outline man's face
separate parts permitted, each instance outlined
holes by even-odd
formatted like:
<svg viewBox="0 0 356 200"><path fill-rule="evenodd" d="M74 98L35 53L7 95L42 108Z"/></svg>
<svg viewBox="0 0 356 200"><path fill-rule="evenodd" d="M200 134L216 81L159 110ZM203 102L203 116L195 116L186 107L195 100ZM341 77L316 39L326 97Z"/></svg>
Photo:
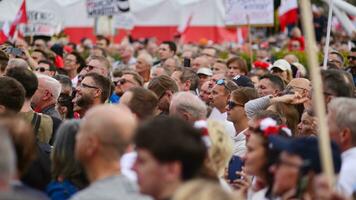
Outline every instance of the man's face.
<svg viewBox="0 0 356 200"><path fill-rule="evenodd" d="M107 48L107 45L106 40L102 39L103 40L97 40L96 42L96 46L100 47L101 48L105 48L103 49Z"/></svg>
<svg viewBox="0 0 356 200"><path fill-rule="evenodd" d="M54 73L54 71L50 71L50 66L48 64L44 63L40 63L39 65L38 63L38 67L34 70L38 73L46 75L51 77L54 76L55 71Z"/></svg>
<svg viewBox="0 0 356 200"><path fill-rule="evenodd" d="M98 98L98 91L100 91L100 90L96 85L94 81L91 77L85 77L82 81L77 87L76 90L77 90L75 98L73 99L74 105L74 111L78 111L82 109L87 109L91 107L94 103L94 99L97 98Z"/></svg>
<svg viewBox="0 0 356 200"><path fill-rule="evenodd" d="M169 45L167 44L161 44L159 47L158 54L159 52L159 56L161 60L165 60L173 56L174 54L174 52L170 50Z"/></svg>
<svg viewBox="0 0 356 200"><path fill-rule="evenodd" d="M200 90L199 96L201 99L202 100L208 105L210 104L210 100L209 97L211 93L211 88L209 87L209 83L207 82L205 82L202 86Z"/></svg>
<svg viewBox="0 0 356 200"><path fill-rule="evenodd" d="M227 102L229 94L225 91L225 86L221 85L215 85L212 90L211 94L209 98L212 105L220 110L225 110L225 109Z"/></svg>
<svg viewBox="0 0 356 200"><path fill-rule="evenodd" d="M180 91L184 91L185 88L184 83L181 82L180 78L182 74L182 72L180 71L176 71L172 73L171 77L176 83L178 87L179 92Z"/></svg>
<svg viewBox="0 0 356 200"><path fill-rule="evenodd" d="M198 74L199 80L199 86L203 85L204 83L210 81L211 78L212 77L204 74Z"/></svg>
<svg viewBox="0 0 356 200"><path fill-rule="evenodd" d="M176 66L176 63L174 59L173 58L169 58L167 59L166 59L163 65L163 67L168 69L172 72L176 71L174 70L179 66Z"/></svg>
<svg viewBox="0 0 356 200"><path fill-rule="evenodd" d="M304 112L301 118L301 120L297 127L298 129L298 136L306 136L315 135L317 130L316 129L316 120L306 112Z"/></svg>
<svg viewBox="0 0 356 200"><path fill-rule="evenodd" d="M273 87L272 82L268 79L261 79L258 84L257 90L260 97L266 96L269 95L273 95L275 93L275 89Z"/></svg>
<svg viewBox="0 0 356 200"><path fill-rule="evenodd" d="M211 69L213 72L213 74L225 74L227 70L227 68L225 64L216 62Z"/></svg>
<svg viewBox="0 0 356 200"><path fill-rule="evenodd" d="M74 55L70 54L69 54L65 57L64 61L64 65L63 69L67 71L78 70L76 69L80 66L77 63L76 57Z"/></svg>
<svg viewBox="0 0 356 200"><path fill-rule="evenodd" d="M280 196L289 191L292 189L296 188L299 174L299 170L303 163L302 159L299 156L295 155L289 154L286 152L282 152L280 156L280 160L278 163L271 167L271 170L274 175L274 181L273 185L272 192L275 196Z"/></svg>
<svg viewBox="0 0 356 200"><path fill-rule="evenodd" d="M43 57L42 53L35 51L33 52L32 52L31 56L33 60L35 60L37 63L41 60L45 60L44 55Z"/></svg>
<svg viewBox="0 0 356 200"><path fill-rule="evenodd" d="M217 50L210 48L205 48L201 53L202 56L206 57L206 60L207 58L211 66L215 61L216 51Z"/></svg>
<svg viewBox="0 0 356 200"><path fill-rule="evenodd" d="M140 190L141 193L156 197L160 194L162 189L163 189L165 182L164 184L162 180L164 176L163 164L156 160L150 152L144 149L137 149L137 158L133 168L134 170L137 174L137 180ZM157 181L160 180L162 181Z"/></svg>
<svg viewBox="0 0 356 200"><path fill-rule="evenodd" d="M349 67L356 68L356 51L352 52L351 51L348 57L349 65Z"/></svg>
<svg viewBox="0 0 356 200"><path fill-rule="evenodd" d="M262 175L264 168L266 161L267 163L266 157L266 153L264 147L262 143L262 139L256 134L252 134L247 142L247 153L246 153L244 158L245 164L245 169L247 174L251 175L258 176Z"/></svg>
<svg viewBox="0 0 356 200"><path fill-rule="evenodd" d="M194 71L198 71L198 69L202 67L206 67L209 68L209 62L207 58L202 56L195 58L192 63L192 68Z"/></svg>
<svg viewBox="0 0 356 200"><path fill-rule="evenodd" d="M229 101L235 104L233 107L227 105L226 109L227 111L227 120L233 122L233 123L237 122L241 120L245 117L246 117L244 107L244 105L231 97L230 97Z"/></svg>
<svg viewBox="0 0 356 200"><path fill-rule="evenodd" d="M38 87L35 93L32 98L31 103L36 107L41 105L44 100L48 100L48 96L49 98L51 95L48 90L45 86L43 80L39 79L38 82Z"/></svg>
<svg viewBox="0 0 356 200"><path fill-rule="evenodd" d="M328 62L335 64L339 69L342 69L344 61L343 63L343 61L338 55L334 53L330 53L328 56Z"/></svg>
<svg viewBox="0 0 356 200"><path fill-rule="evenodd" d="M103 65L99 60L93 59L91 60L90 60L85 69L87 73L91 72L99 74L106 77L108 76L108 71L106 67L104 66Z"/></svg>
<svg viewBox="0 0 356 200"><path fill-rule="evenodd" d="M139 84L134 80L133 75L129 74L124 74L121 78L117 80L117 82L116 86L121 88L121 91L124 93L125 92L131 88L135 87L139 87Z"/></svg>
<svg viewBox="0 0 356 200"><path fill-rule="evenodd" d="M227 77L232 78L233 78L238 75L244 75L246 74L242 73L240 67L238 63L235 62L231 63L231 64L227 66Z"/></svg>

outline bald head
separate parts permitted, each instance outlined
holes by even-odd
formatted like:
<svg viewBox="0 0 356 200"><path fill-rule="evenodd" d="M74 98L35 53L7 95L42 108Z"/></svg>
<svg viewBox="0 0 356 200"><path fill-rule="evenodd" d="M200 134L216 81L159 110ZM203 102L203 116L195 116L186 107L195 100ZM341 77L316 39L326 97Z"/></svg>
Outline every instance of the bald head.
<svg viewBox="0 0 356 200"><path fill-rule="evenodd" d="M127 147L131 142L137 123L135 117L127 107L123 105L109 105L100 105L93 108L88 111L82 121L77 139L76 153L77 158L82 161L97 156L101 156L111 160L116 160L123 154ZM90 148L92 151L85 150Z"/></svg>
<svg viewBox="0 0 356 200"><path fill-rule="evenodd" d="M311 87L311 83L308 79L302 78L295 78L291 80L287 86L304 89L308 91L310 91Z"/></svg>

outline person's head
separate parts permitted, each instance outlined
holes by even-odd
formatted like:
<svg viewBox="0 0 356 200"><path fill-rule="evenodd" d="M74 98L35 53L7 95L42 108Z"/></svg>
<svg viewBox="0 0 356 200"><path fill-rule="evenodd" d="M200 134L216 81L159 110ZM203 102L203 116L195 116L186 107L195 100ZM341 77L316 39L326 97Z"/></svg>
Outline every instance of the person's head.
<svg viewBox="0 0 356 200"><path fill-rule="evenodd" d="M321 71L321 75L323 84L323 91L325 100L325 104L328 104L331 100L332 98L337 97L353 97L353 91L354 87L352 82L350 81L346 75L346 72L344 72L340 70L331 69L329 70L325 70Z"/></svg>
<svg viewBox="0 0 356 200"><path fill-rule="evenodd" d="M144 80L143 79L137 72L133 71L123 71L122 76L120 77L114 78L113 81L116 88L114 89L116 90L118 95L120 96L124 93L131 88L136 87L142 87L143 85Z"/></svg>
<svg viewBox="0 0 356 200"><path fill-rule="evenodd" d="M284 56L283 59L285 60L290 64L294 63L299 62L299 60L297 56L293 54L288 54Z"/></svg>
<svg viewBox="0 0 356 200"><path fill-rule="evenodd" d="M191 181L189 181L180 187L174 195L173 200L230 200L235 199L229 193L222 188L221 184L218 183L210 180L202 179L195 179Z"/></svg>
<svg viewBox="0 0 356 200"><path fill-rule="evenodd" d="M298 40L291 40L289 46L289 50L292 51L298 51L302 50L302 46L300 41Z"/></svg>
<svg viewBox="0 0 356 200"><path fill-rule="evenodd" d="M36 39L33 44L33 45L36 49L45 50L47 49L46 41L42 39Z"/></svg>
<svg viewBox="0 0 356 200"><path fill-rule="evenodd" d="M209 68L202 67L204 68L200 68L197 72L197 74L199 78L199 88L206 82L210 81L211 78L213 74L212 70Z"/></svg>
<svg viewBox="0 0 356 200"><path fill-rule="evenodd" d="M38 74L37 73L38 83L38 87L33 97L31 102L35 107L36 108L43 109L43 108L56 103L59 96L61 92L61 84L55 79L46 75Z"/></svg>
<svg viewBox="0 0 356 200"><path fill-rule="evenodd" d="M290 34L292 38L297 38L302 37L302 33L300 29L301 28L295 27L293 27Z"/></svg>
<svg viewBox="0 0 356 200"><path fill-rule="evenodd" d="M344 65L344 58L342 54L340 52L336 51L331 51L328 55L328 62L332 63L336 65L338 69L343 69Z"/></svg>
<svg viewBox="0 0 356 200"><path fill-rule="evenodd" d="M127 44L121 44L118 49L118 52L124 64L128 64L129 61L132 57L134 53L134 49L131 45Z"/></svg>
<svg viewBox="0 0 356 200"><path fill-rule="evenodd" d="M96 46L97 46L104 49L108 48L108 47L110 44L110 40L104 36L102 35L97 35L96 38Z"/></svg>
<svg viewBox="0 0 356 200"><path fill-rule="evenodd" d="M44 60L40 60L38 63L38 67L36 67L35 71L42 74L53 77L55 75L56 71L56 69L54 65L50 61Z"/></svg>
<svg viewBox="0 0 356 200"><path fill-rule="evenodd" d="M171 77L176 83L179 89L179 91L183 91L196 90L196 89L198 86L199 82L199 78L195 71L189 68L180 68L173 72L171 76Z"/></svg>
<svg viewBox="0 0 356 200"><path fill-rule="evenodd" d="M24 119L19 116L11 114L0 115L0 126L5 128L8 132L10 136L16 152L17 162L17 177L20 178L26 173L32 162L36 157L37 153L36 146L36 137L30 124L27 123Z"/></svg>
<svg viewBox="0 0 356 200"><path fill-rule="evenodd" d="M161 43L158 50L159 57L161 60L165 60L169 58L174 56L176 54L177 48L176 44L174 42L170 41L165 41Z"/></svg>
<svg viewBox="0 0 356 200"><path fill-rule="evenodd" d="M349 67L354 68L356 67L356 47L353 47L350 52L348 56L349 66Z"/></svg>
<svg viewBox="0 0 356 200"><path fill-rule="evenodd" d="M256 53L256 60L259 61L268 62L270 59L270 53L269 49L265 48L261 48L257 50Z"/></svg>
<svg viewBox="0 0 356 200"><path fill-rule="evenodd" d="M314 177L322 172L321 160L319 152L319 146L317 137L303 137L288 139L275 136L270 136L270 146L280 150L281 152L277 161L270 169L274 176L274 182L272 188L272 196L281 196L294 191L294 193L288 195L301 195L312 188ZM330 146L331 150L334 173L338 174L341 167L341 157L339 149L335 143L331 143ZM297 192L297 187L305 189ZM295 193L299 192L299 194Z"/></svg>
<svg viewBox="0 0 356 200"><path fill-rule="evenodd" d="M226 62L225 62L222 60L219 59L212 65L211 69L214 75L215 74L220 74L220 73L225 75L228 69L227 68Z"/></svg>
<svg viewBox="0 0 356 200"><path fill-rule="evenodd" d="M304 97L308 96L311 90L311 83L308 79L302 78L294 78L289 82L284 91L284 93L298 93Z"/></svg>
<svg viewBox="0 0 356 200"><path fill-rule="evenodd" d="M234 123L237 123L244 120L247 122L247 117L244 108L245 104L249 101L258 98L258 94L256 89L244 87L235 90L231 93L230 98L228 102L226 107L227 113L227 120L228 120Z"/></svg>
<svg viewBox="0 0 356 200"><path fill-rule="evenodd" d="M314 115L313 111L309 109L305 109L301 117L301 119L297 127L296 137L297 136L317 136L318 127L317 123L317 119Z"/></svg>
<svg viewBox="0 0 356 200"><path fill-rule="evenodd" d="M209 62L209 66L210 66L215 62L218 52L216 48L212 47L207 47L203 49L201 53L201 56L203 56L207 58Z"/></svg>
<svg viewBox="0 0 356 200"><path fill-rule="evenodd" d="M328 105L328 117L329 131L331 139L339 145L342 151L344 151L352 147L356 147L356 100L352 98L337 97L333 99Z"/></svg>
<svg viewBox="0 0 356 200"><path fill-rule="evenodd" d="M41 60L47 60L47 53L45 53L45 51L39 49L35 49L31 54L32 59L37 63Z"/></svg>
<svg viewBox="0 0 356 200"><path fill-rule="evenodd" d="M209 86L212 88L215 86L217 81L221 79L227 79L225 76L225 74L219 73L217 74L213 74L209 82Z"/></svg>
<svg viewBox="0 0 356 200"><path fill-rule="evenodd" d="M12 143L11 138L6 130L2 127L0 129L0 157L1 155L0 164L0 192L5 191L9 191L11 187L11 182L12 178L16 175L16 156L14 148Z"/></svg>
<svg viewBox="0 0 356 200"><path fill-rule="evenodd" d="M239 57L233 57L229 59L226 64L228 69L227 74L226 74L228 78L232 78L231 79L238 75L247 75L248 71L247 64L245 60L243 58Z"/></svg>
<svg viewBox="0 0 356 200"><path fill-rule="evenodd" d="M91 56L90 58L89 56L88 62L84 70L88 73L90 72L97 73L103 76L108 77L111 69L112 68L110 63L108 59L102 56Z"/></svg>
<svg viewBox="0 0 356 200"><path fill-rule="evenodd" d="M76 95L74 101L74 111L78 111L81 110L85 112L87 110L93 106L96 105L104 103L108 98L110 94L111 87L111 83L109 79L103 76L96 73L89 73L84 76L84 77L81 83L77 86L76 91Z"/></svg>
<svg viewBox="0 0 356 200"><path fill-rule="evenodd" d="M164 75L151 79L148 88L156 94L158 98L158 107L161 111L166 112L170 111L169 110L170 103L174 93L178 92L178 87L176 83L173 79L168 76Z"/></svg>
<svg viewBox="0 0 356 200"><path fill-rule="evenodd" d="M3 75L5 72L9 59L9 55L2 50L0 50L0 75Z"/></svg>
<svg viewBox="0 0 356 200"><path fill-rule="evenodd" d="M105 168L106 164L112 166L114 165L118 167L120 158L124 153L130 143L131 144L132 140L137 124L135 117L127 107L122 105L112 105L107 104L103 105L100 105L89 110L81 121L79 131L76 136L75 147L75 157L83 166L88 174L97 167ZM88 179L92 182L91 178L89 175Z"/></svg>
<svg viewBox="0 0 356 200"><path fill-rule="evenodd" d="M98 46L94 46L90 51L89 57L90 56L102 56L107 57L107 53L105 49Z"/></svg>
<svg viewBox="0 0 356 200"><path fill-rule="evenodd" d="M63 68L67 73L69 72L73 72L78 73L82 70L81 69L85 67L85 62L81 55L77 52L73 51L72 52L67 54L64 58L64 64Z"/></svg>
<svg viewBox="0 0 356 200"><path fill-rule="evenodd" d="M0 86L1 84L0 91L0 113L9 112L14 112L16 113L20 111L22 107L25 100L25 90L21 83L19 83L16 79L9 77L3 76L1 77L0 78Z"/></svg>
<svg viewBox="0 0 356 200"><path fill-rule="evenodd" d="M20 67L15 67L7 70L6 75L15 79L19 82L21 83L25 90L25 99L30 100L35 93L38 87L38 81L37 77L33 72L28 69L27 69Z"/></svg>
<svg viewBox="0 0 356 200"><path fill-rule="evenodd" d="M142 87L133 87L126 91L120 99L120 104L124 104L128 106L131 110L137 117L140 121L146 120L152 117L156 114L158 102L158 98L155 93L150 90L147 89Z"/></svg>
<svg viewBox="0 0 356 200"><path fill-rule="evenodd" d="M169 114L172 116L176 116L183 119L184 120L191 123L196 122L194 121L205 119L207 114L207 108L205 103L197 96L190 92L179 92L175 94L174 95L170 105Z"/></svg>
<svg viewBox="0 0 356 200"><path fill-rule="evenodd" d="M199 93L199 98L207 104L205 105L210 105L210 101L209 97L211 93L211 89L212 89L210 86L210 81L208 81L204 83L203 84L200 88Z"/></svg>
<svg viewBox="0 0 356 200"><path fill-rule="evenodd" d="M221 79L217 81L215 86L212 89L211 96L210 94L209 98L211 102L211 105L215 107L221 112L221 111L225 112L227 103L230 96L230 93L234 90L238 88L238 87L233 81Z"/></svg>
<svg viewBox="0 0 356 200"><path fill-rule="evenodd" d="M25 69L30 69L30 68L27 62L24 60L20 58L13 58L9 60L5 70L5 74L6 72L7 71L11 69L11 68L18 67Z"/></svg>
<svg viewBox="0 0 356 200"><path fill-rule="evenodd" d="M279 102L277 103L272 105L267 108L267 110L271 110L277 113L281 116L284 125L285 123L287 127L291 129L292 133L295 134L297 130L297 126L300 120L300 115L295 105Z"/></svg>
<svg viewBox="0 0 356 200"><path fill-rule="evenodd" d="M256 133L255 129L256 130L257 130L260 124L260 121L266 118L270 118L274 120L275 120L277 125L281 125L283 124L281 116L277 113L273 111L269 110L264 110L257 112L248 122L248 129L244 133L248 142L250 136L254 133Z"/></svg>
<svg viewBox="0 0 356 200"><path fill-rule="evenodd" d="M291 66L287 61L283 59L278 59L280 60L275 61L272 66L271 69L271 73L278 76L288 83L289 83L292 78L292 73Z"/></svg>
<svg viewBox="0 0 356 200"><path fill-rule="evenodd" d="M192 62L191 68L195 71L197 71L201 68L203 67L210 68L210 63L207 57L203 56L199 56L199 57L194 58Z"/></svg>
<svg viewBox="0 0 356 200"><path fill-rule="evenodd" d="M171 58L166 59L163 64L162 66L166 69L170 71L172 73L178 68L181 66L179 59L175 57L171 57Z"/></svg>
<svg viewBox="0 0 356 200"><path fill-rule="evenodd" d="M56 133L56 137L51 156L52 166L51 164L52 170L52 178L57 181L59 177L65 180L68 180L73 183L80 188L84 187L86 183L86 179L81 166L75 158L75 147L76 141L75 139L79 129L80 121L78 120L69 120L63 122L58 129Z"/></svg>
<svg viewBox="0 0 356 200"><path fill-rule="evenodd" d="M197 176L203 165L204 160L206 156L206 147L198 130L186 122L180 119L165 116L161 116L145 123L137 130L135 141L138 156L133 168L137 174L141 193L147 194L157 199L165 199L171 197L175 191L183 182L191 179ZM170 130L168 135L166 130Z"/></svg>
<svg viewBox="0 0 356 200"><path fill-rule="evenodd" d="M160 65L156 67L151 69L151 79L153 79L154 78L162 75L171 76L172 72L167 68L164 67Z"/></svg>
<svg viewBox="0 0 356 200"><path fill-rule="evenodd" d="M260 97L266 96L269 95L277 96L278 94L284 90L284 83L282 79L279 76L268 74L261 77L259 82L258 85L257 90Z"/></svg>
<svg viewBox="0 0 356 200"><path fill-rule="evenodd" d="M150 72L153 61L152 57L149 54L144 53L140 54L137 58L136 67L135 69L137 73L139 73Z"/></svg>
<svg viewBox="0 0 356 200"><path fill-rule="evenodd" d="M71 96L72 94L73 89L72 87L72 83L69 77L65 75L61 74L58 74L53 77L54 78L57 80L58 80L61 85L61 94L66 94Z"/></svg>

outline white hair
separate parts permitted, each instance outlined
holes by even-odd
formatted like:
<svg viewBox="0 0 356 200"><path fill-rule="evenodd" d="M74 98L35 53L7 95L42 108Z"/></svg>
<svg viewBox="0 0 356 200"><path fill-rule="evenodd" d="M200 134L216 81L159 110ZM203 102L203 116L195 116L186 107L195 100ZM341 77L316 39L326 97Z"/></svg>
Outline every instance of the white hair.
<svg viewBox="0 0 356 200"><path fill-rule="evenodd" d="M179 92L175 94L174 95L171 102L171 103L177 111L180 111L187 112L192 115L193 118L198 119L202 119L206 118L207 112L207 107L205 103L197 96L190 92Z"/></svg>
<svg viewBox="0 0 356 200"><path fill-rule="evenodd" d="M55 100L57 100L60 95L62 87L62 86L59 81L49 76L41 74L36 74L38 79L44 81L44 85L52 94Z"/></svg>
<svg viewBox="0 0 356 200"><path fill-rule="evenodd" d="M338 97L333 99L332 99L330 103L328 105L328 111L333 113L335 118L334 117L335 121L334 122L338 128L339 129L343 129L347 128L350 129L352 136L352 140L353 144L356 144L356 99L354 98Z"/></svg>
<svg viewBox="0 0 356 200"><path fill-rule="evenodd" d="M16 157L13 145L11 139L9 135L5 130L1 128L0 131L0 158L1 156L0 163L0 182L2 182L10 184L11 178L15 175L16 165Z"/></svg>
<svg viewBox="0 0 356 200"><path fill-rule="evenodd" d="M20 58L14 58L12 59L11 59L8 61L7 68L8 69L16 67L20 67L22 68L29 69L29 67L28 63L24 60Z"/></svg>
<svg viewBox="0 0 356 200"><path fill-rule="evenodd" d="M138 59L141 58L143 59L145 63L149 64L151 67L153 63L153 60L152 56L147 53L141 53L138 57Z"/></svg>

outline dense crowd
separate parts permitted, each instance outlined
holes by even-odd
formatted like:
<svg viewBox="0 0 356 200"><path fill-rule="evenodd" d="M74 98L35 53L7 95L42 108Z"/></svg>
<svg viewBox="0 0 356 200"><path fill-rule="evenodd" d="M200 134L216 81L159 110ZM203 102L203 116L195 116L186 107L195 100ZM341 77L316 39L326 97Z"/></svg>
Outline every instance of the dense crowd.
<svg viewBox="0 0 356 200"><path fill-rule="evenodd" d="M327 200L355 198L356 190L356 115L355 85L356 81L356 47L351 40L334 36L331 45L326 68L320 67L322 86L327 113L335 183L330 185L321 165L318 144L319 124L315 113L314 88L311 82L304 52L305 42L300 30L294 27L289 36L274 36L249 42L244 45L225 45L202 40L197 44L183 44L179 40L158 42L154 38L142 39L127 38L120 43L113 43L106 37L98 35L95 41L85 38L78 44L60 40L36 38L32 42L19 38L0 46L0 199L106 200L113 199L201 200L260 199L310 199Z"/></svg>

